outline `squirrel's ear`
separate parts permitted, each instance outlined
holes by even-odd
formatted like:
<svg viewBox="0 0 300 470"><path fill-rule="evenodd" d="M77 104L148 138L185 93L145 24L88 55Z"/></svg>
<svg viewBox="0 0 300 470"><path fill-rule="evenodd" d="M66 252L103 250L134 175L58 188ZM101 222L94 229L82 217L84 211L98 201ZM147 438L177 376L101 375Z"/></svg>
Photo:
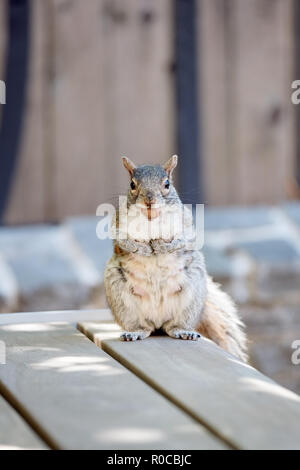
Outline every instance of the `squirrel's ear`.
<svg viewBox="0 0 300 470"><path fill-rule="evenodd" d="M128 158L124 156L123 155L122 160L123 164L126 169L127 169L131 176L132 178L134 171L134 170L136 167L136 165Z"/></svg>
<svg viewBox="0 0 300 470"><path fill-rule="evenodd" d="M178 162L178 157L177 155L173 155L166 163L164 166L164 168L170 177L173 171L176 167Z"/></svg>

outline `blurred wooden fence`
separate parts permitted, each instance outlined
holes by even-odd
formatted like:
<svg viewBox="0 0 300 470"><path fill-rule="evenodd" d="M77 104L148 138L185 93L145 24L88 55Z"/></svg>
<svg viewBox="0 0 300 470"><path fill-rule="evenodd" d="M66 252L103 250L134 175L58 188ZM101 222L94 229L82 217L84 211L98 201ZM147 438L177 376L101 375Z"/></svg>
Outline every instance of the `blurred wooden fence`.
<svg viewBox="0 0 300 470"><path fill-rule="evenodd" d="M8 223L53 220L75 214L95 213L98 203L111 201L124 187L127 177L120 164L120 156L126 154L138 163L165 161L176 149L176 64L174 12L175 0L32 0L32 38L27 109L20 156L5 218ZM199 101L202 129L201 152L205 202L213 204L230 204L275 203L288 197L295 172L295 112L290 100L291 82L298 77L294 76L294 56L293 0L198 0L197 25L198 29ZM0 0L0 79L3 71L6 37L4 14L6 0Z"/></svg>

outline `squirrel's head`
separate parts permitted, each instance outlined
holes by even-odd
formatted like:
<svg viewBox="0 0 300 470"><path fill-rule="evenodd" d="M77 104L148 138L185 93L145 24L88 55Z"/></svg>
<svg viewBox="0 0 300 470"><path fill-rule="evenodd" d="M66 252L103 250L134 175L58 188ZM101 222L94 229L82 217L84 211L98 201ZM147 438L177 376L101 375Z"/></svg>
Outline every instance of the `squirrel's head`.
<svg viewBox="0 0 300 470"><path fill-rule="evenodd" d="M151 206L158 207L176 202L178 203L179 199L175 188L172 182L172 175L173 171L177 165L178 158L177 155L173 155L163 166L159 165L147 165L137 166L130 160L126 157L122 157L124 167L128 170L130 177L130 184L128 196L130 204L137 204L151 208Z"/></svg>

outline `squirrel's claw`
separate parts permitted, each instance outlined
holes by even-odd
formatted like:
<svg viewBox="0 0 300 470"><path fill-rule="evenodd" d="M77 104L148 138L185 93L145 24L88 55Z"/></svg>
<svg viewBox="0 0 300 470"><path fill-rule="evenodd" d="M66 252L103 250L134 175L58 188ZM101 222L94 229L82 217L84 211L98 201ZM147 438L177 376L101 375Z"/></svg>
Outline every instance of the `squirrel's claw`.
<svg viewBox="0 0 300 470"><path fill-rule="evenodd" d="M120 339L124 341L131 341L142 340L148 337L151 333L151 331L145 330L141 330L139 331L129 332L125 332L121 334Z"/></svg>
<svg viewBox="0 0 300 470"><path fill-rule="evenodd" d="M174 330L170 332L167 333L174 338L178 339L189 340L197 341L201 336L198 332L191 330L193 331L185 330L181 330L177 329L179 330Z"/></svg>
<svg viewBox="0 0 300 470"><path fill-rule="evenodd" d="M139 339L139 337L137 333L123 333L120 337L121 340L126 341L135 341Z"/></svg>

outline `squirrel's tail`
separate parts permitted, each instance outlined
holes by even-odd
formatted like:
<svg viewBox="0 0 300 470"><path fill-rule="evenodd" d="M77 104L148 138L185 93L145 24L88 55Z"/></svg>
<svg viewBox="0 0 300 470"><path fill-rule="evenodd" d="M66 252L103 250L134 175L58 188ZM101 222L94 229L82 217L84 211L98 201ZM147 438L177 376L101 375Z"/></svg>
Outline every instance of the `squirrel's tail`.
<svg viewBox="0 0 300 470"><path fill-rule="evenodd" d="M238 316L235 305L228 295L220 289L220 286L208 277L207 282L207 297L203 311L201 323L197 329L204 336L212 340L225 350L244 361L247 362L247 340L244 331L244 325Z"/></svg>

